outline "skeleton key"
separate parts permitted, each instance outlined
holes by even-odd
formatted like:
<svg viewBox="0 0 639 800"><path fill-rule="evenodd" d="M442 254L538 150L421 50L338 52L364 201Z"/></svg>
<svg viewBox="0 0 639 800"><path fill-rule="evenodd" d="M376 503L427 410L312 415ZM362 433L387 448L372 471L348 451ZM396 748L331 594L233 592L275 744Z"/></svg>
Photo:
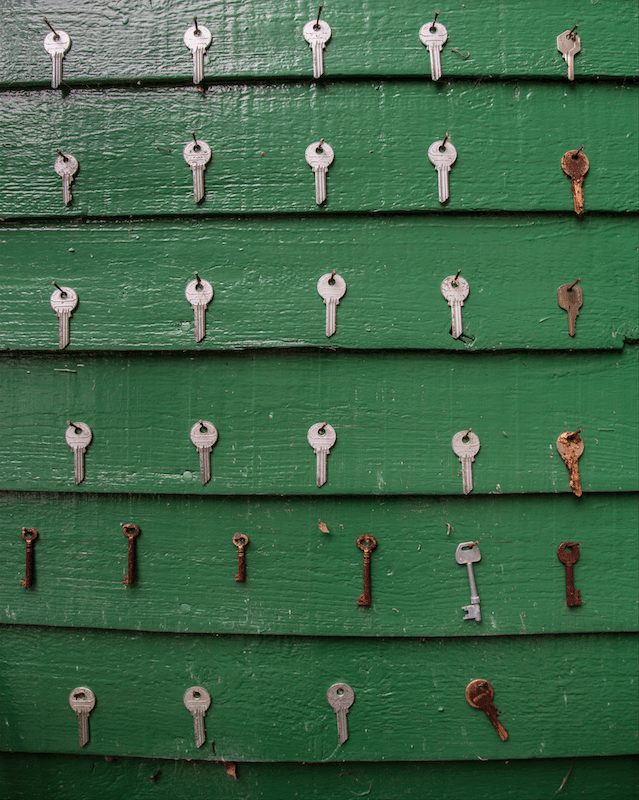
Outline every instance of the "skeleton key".
<svg viewBox="0 0 639 800"><path fill-rule="evenodd" d="M501 712L497 710L493 702L494 696L494 691L489 681L480 679L472 680L466 688L465 695L468 702L472 707L480 709L484 711L503 742L508 739L508 733L498 719L498 716Z"/></svg>
<svg viewBox="0 0 639 800"><path fill-rule="evenodd" d="M60 30L48 34L45 38L44 43L45 50L51 55L53 67L52 82L52 88L57 88L61 82L62 78L62 62L65 54L70 49L71 43L69 35L65 32Z"/></svg>
<svg viewBox="0 0 639 800"><path fill-rule="evenodd" d="M212 152L210 147L205 141L196 139L184 146L183 157L193 173L193 186L194 200L197 204L204 198L204 173L207 163L210 161Z"/></svg>
<svg viewBox="0 0 639 800"><path fill-rule="evenodd" d="M209 29L202 25L198 25L195 17L194 20L194 25L187 29L184 35L184 43L191 52L193 57L193 83L197 85L203 81L204 73L204 54L210 45L212 40L212 35Z"/></svg>
<svg viewBox="0 0 639 800"><path fill-rule="evenodd" d="M461 431L455 434L452 440L452 449L458 457L462 465L463 493L466 495L472 491L473 487L472 464L476 455L480 448L480 442L476 434L470 429L466 431Z"/></svg>
<svg viewBox="0 0 639 800"><path fill-rule="evenodd" d="M211 479L211 472L210 457L212 449L218 438L218 432L214 425L208 421L199 420L190 430L190 437L200 456L201 483L204 485Z"/></svg>
<svg viewBox="0 0 639 800"><path fill-rule="evenodd" d="M89 426L82 422L74 423L68 421L65 436L66 442L73 451L74 457L74 470L75 484L78 485L85 480L85 455L86 449L92 440L92 432Z"/></svg>
<svg viewBox="0 0 639 800"><path fill-rule="evenodd" d="M574 210L576 214L581 215L584 210L584 201L583 188L584 178L589 168L589 161L586 155L580 150L572 150L565 153L562 159L561 163L563 171L571 180L571 187L573 198Z"/></svg>
<svg viewBox="0 0 639 800"><path fill-rule="evenodd" d="M211 697L207 690L199 686L193 686L186 690L183 700L185 706L194 718L194 724L195 744L197 748L201 747L205 742L206 738L204 723L204 717L211 703Z"/></svg>
<svg viewBox="0 0 639 800"><path fill-rule="evenodd" d="M89 741L90 736L89 731L89 715L95 706L96 700L94 693L86 687L77 687L69 694L69 704L76 714L78 718L79 738L79 743L80 747L84 747Z"/></svg>
<svg viewBox="0 0 639 800"><path fill-rule="evenodd" d="M429 159L436 169L438 176L438 181L439 203L445 203L449 198L449 174L452 164L456 161L457 155L456 149L450 141L441 140L435 142L429 147L428 154Z"/></svg>
<svg viewBox="0 0 639 800"><path fill-rule="evenodd" d="M51 294L50 301L51 307L55 312L59 319L59 348L63 349L67 347L70 341L69 330L70 317L78 304L78 295L74 290L68 287L60 286L60 288L56 284L56 290Z"/></svg>
<svg viewBox="0 0 639 800"><path fill-rule="evenodd" d="M192 307L194 312L195 336L195 341L200 343L205 337L205 312L214 295L214 291L211 284L198 276L196 280L189 282L186 288L185 293L186 298Z"/></svg>
<svg viewBox="0 0 639 800"><path fill-rule="evenodd" d="M371 535L360 535L356 542L358 548L363 551L363 592L356 602L357 605L369 607L371 604L371 577L370 554L377 546L377 540Z"/></svg>
<svg viewBox="0 0 639 800"><path fill-rule="evenodd" d="M557 293L558 305L563 309L567 311L568 317L568 321L569 335L574 337L576 332L576 319L579 314L579 310L583 304L583 297L581 288L575 284L558 286Z"/></svg>
<svg viewBox="0 0 639 800"><path fill-rule="evenodd" d="M34 561L34 552L33 550L34 544L38 537L38 532L36 529L28 528L22 528L21 536L26 543L26 571L25 578L21 583L21 587L31 588L33 585Z"/></svg>
<svg viewBox="0 0 639 800"><path fill-rule="evenodd" d="M307 162L312 169L315 175L316 204L320 205L326 201L327 196L326 181L326 177L329 166L333 163L334 157L334 152L331 146L327 144L323 139L308 146L305 152L305 157Z"/></svg>
<svg viewBox="0 0 639 800"><path fill-rule="evenodd" d="M74 179L79 167L77 159L69 153L59 155L54 163L55 172L62 178L63 192L63 204L70 205L73 199L71 189Z"/></svg>
<svg viewBox="0 0 639 800"><path fill-rule="evenodd" d="M235 580L239 582L244 582L246 579L246 570L245 549L249 543L249 538L246 534L236 533L232 539L233 544L238 548L238 572L235 577Z"/></svg>
<svg viewBox="0 0 639 800"><path fill-rule="evenodd" d="M334 710L337 717L338 737L338 743L341 747L348 738L348 733L347 714L354 701L355 697L354 691L349 685L342 683L336 683L329 688L327 692L327 700L329 704Z"/></svg>
<svg viewBox="0 0 639 800"><path fill-rule="evenodd" d="M570 477L570 485L573 492L578 498L582 495L582 491L578 465L578 461L584 450L584 444L583 440L579 435L580 430L576 432L564 432L558 438L556 444L559 453L566 464Z"/></svg>
<svg viewBox="0 0 639 800"><path fill-rule="evenodd" d="M126 585L132 585L135 581L135 563L136 539L140 533L140 528L135 524L129 523L127 524L121 524L124 536L128 539L128 560L127 573L121 582Z"/></svg>
<svg viewBox="0 0 639 800"><path fill-rule="evenodd" d="M441 50L448 38L447 30L444 25L436 22L424 24L419 30L419 37L422 43L428 48L430 56L431 72L432 81L437 81L441 76Z"/></svg>
<svg viewBox="0 0 639 800"><path fill-rule="evenodd" d="M557 48L562 54L567 65L568 79L574 82L574 56L581 51L581 42L580 38L577 34L567 30L557 37Z"/></svg>
<svg viewBox="0 0 639 800"><path fill-rule="evenodd" d="M323 299L326 306L326 336L330 337L336 332L336 308L346 291L346 284L343 278L334 271L331 273L327 273L320 278L317 285L317 289L319 294Z"/></svg>
<svg viewBox="0 0 639 800"><path fill-rule="evenodd" d="M465 542L458 545L455 556L457 563L461 565L466 564L469 578L471 595L471 605L461 607L467 612L463 620L476 620L477 623L481 622L480 600L478 594L474 574L473 564L481 561L481 555L476 542Z"/></svg>
<svg viewBox="0 0 639 800"><path fill-rule="evenodd" d="M309 430L307 436L308 443L313 448L316 455L316 482L318 487L323 486L327 480L327 457L336 440L336 433L333 427L326 422L313 425Z"/></svg>
<svg viewBox="0 0 639 800"><path fill-rule="evenodd" d="M310 20L303 28L303 37L308 42L312 49L313 59L313 77L316 79L322 76L324 72L324 61L323 52L327 43L331 37L331 28L324 20Z"/></svg>
<svg viewBox="0 0 639 800"><path fill-rule="evenodd" d="M559 559L565 566L566 590L566 604L570 607L574 607L582 605L579 590L574 588L574 564L579 560L580 554L579 547L581 543L577 543L566 541L559 546L557 553Z"/></svg>
<svg viewBox="0 0 639 800"><path fill-rule="evenodd" d="M456 340L460 337L463 331L462 322L462 314L461 309L469 293L469 284L464 278L457 276L449 276L441 283L441 292L451 308L452 322L452 335Z"/></svg>

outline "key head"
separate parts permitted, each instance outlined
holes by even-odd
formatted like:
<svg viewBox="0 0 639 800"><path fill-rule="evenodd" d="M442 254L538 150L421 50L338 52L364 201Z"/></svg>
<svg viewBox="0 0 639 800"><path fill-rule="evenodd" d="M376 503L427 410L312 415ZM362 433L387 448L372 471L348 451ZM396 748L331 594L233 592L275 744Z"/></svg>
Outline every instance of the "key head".
<svg viewBox="0 0 639 800"><path fill-rule="evenodd" d="M74 176L77 172L79 167L77 159L73 156L67 153L62 156L58 156L54 163L55 172L61 177L70 176Z"/></svg>
<svg viewBox="0 0 639 800"><path fill-rule="evenodd" d="M314 169L321 167L327 168L333 163L334 157L334 152L331 146L325 142L321 143L319 141L311 144L306 148L305 154L305 158L308 164Z"/></svg>
<svg viewBox="0 0 639 800"><path fill-rule="evenodd" d="M210 146L203 140L190 141L184 148L183 153L185 161L190 166L204 166L210 161L212 153Z"/></svg>
<svg viewBox="0 0 639 800"><path fill-rule="evenodd" d="M190 437L193 444L196 448L212 447L217 442L218 436L218 432L214 425L208 421L200 420L192 426L190 433Z"/></svg>
<svg viewBox="0 0 639 800"><path fill-rule="evenodd" d="M463 305L464 300L468 297L469 291L469 285L467 281L460 276L449 276L441 283L441 293L450 305L453 302L459 302Z"/></svg>
<svg viewBox="0 0 639 800"><path fill-rule="evenodd" d="M442 46L448 39L447 29L440 23L434 22L423 24L419 31L419 37L422 43L426 46Z"/></svg>
<svg viewBox="0 0 639 800"><path fill-rule="evenodd" d="M584 442L577 432L563 432L558 438L556 445L559 453L565 461L580 457L583 453L584 449Z"/></svg>
<svg viewBox="0 0 639 800"><path fill-rule="evenodd" d="M315 43L326 44L331 37L331 29L328 23L323 20L318 21L312 20L304 25L303 30L303 37L311 46Z"/></svg>
<svg viewBox="0 0 639 800"><path fill-rule="evenodd" d="M342 683L335 683L327 690L327 700L329 704L335 711L344 710L348 711L354 702L355 696L354 692L349 685Z"/></svg>
<svg viewBox="0 0 639 800"><path fill-rule="evenodd" d="M336 433L334 428L328 423L318 423L310 427L307 435L307 439L310 446L315 450L321 449L330 450L336 442Z"/></svg>
<svg viewBox="0 0 639 800"><path fill-rule="evenodd" d="M246 534L240 533L235 533L232 538L232 541L235 546L239 548L244 548L248 546L249 542L249 538Z"/></svg>
<svg viewBox="0 0 639 800"><path fill-rule="evenodd" d="M457 563L461 565L471 563L478 563L481 559L481 555L478 547L475 542L465 542L459 544L456 550L455 558Z"/></svg>
<svg viewBox="0 0 639 800"><path fill-rule="evenodd" d="M92 711L95 706L96 701L94 693L88 687L77 687L69 694L69 704L76 714L83 712L88 713Z"/></svg>
<svg viewBox="0 0 639 800"><path fill-rule="evenodd" d="M574 565L578 561L580 556L579 547L581 543L577 543L566 541L559 546L557 553L559 560L565 565Z"/></svg>
<svg viewBox="0 0 639 800"><path fill-rule="evenodd" d="M127 539L131 540L137 538L140 534L140 530L139 526L133 523L129 523L127 524L120 524L123 530L123 534Z"/></svg>
<svg viewBox="0 0 639 800"><path fill-rule="evenodd" d="M77 422L69 424L65 433L65 438L68 445L73 449L78 449L85 448L92 442L92 432L89 426L81 422Z"/></svg>
<svg viewBox="0 0 639 800"><path fill-rule="evenodd" d="M456 160L457 156L457 151L450 141L446 141L445 145L442 139L433 143L428 150L428 158L435 167L446 166L450 167ZM441 151L442 145L444 149Z"/></svg>
<svg viewBox="0 0 639 800"><path fill-rule="evenodd" d="M199 23L197 28L192 26L186 30L183 38L186 46L192 51L198 48L202 48L205 50L210 46L212 39L212 35L209 29ZM197 32L199 29L199 35Z"/></svg>
<svg viewBox="0 0 639 800"><path fill-rule="evenodd" d="M562 158L561 165L564 172L571 180L577 180L583 178L589 169L589 161L586 155L581 150L572 150L565 153Z"/></svg>
<svg viewBox="0 0 639 800"><path fill-rule="evenodd" d="M199 281L195 280L190 281L185 290L185 295L187 300L192 306L197 305L203 305L207 306L213 298L214 292L212 285L207 281L200 278Z"/></svg>
<svg viewBox="0 0 639 800"><path fill-rule="evenodd" d="M459 458L469 458L474 459L480 448L480 441L475 433L471 431L460 431L453 436L452 443L452 449Z"/></svg>
<svg viewBox="0 0 639 800"><path fill-rule="evenodd" d="M37 529L27 528L23 528L21 532L21 537L29 544L33 543L37 539L39 535Z"/></svg>
<svg viewBox="0 0 639 800"><path fill-rule="evenodd" d="M50 300L51 307L57 314L65 311L70 313L78 306L78 295L74 290L68 287L61 286L60 289L56 289L51 295Z"/></svg>
<svg viewBox="0 0 639 800"><path fill-rule="evenodd" d="M570 313L574 309L578 315L578 310L583 306L583 296L581 288L577 285L566 284L558 287L557 292L558 305L563 309Z"/></svg>
<svg viewBox="0 0 639 800"><path fill-rule="evenodd" d="M377 546L377 541L375 537L371 535L365 534L359 536L356 541L357 546L360 550L365 551L370 551L374 550Z"/></svg>
<svg viewBox="0 0 639 800"><path fill-rule="evenodd" d="M193 686L186 690L183 699L185 707L190 711L193 716L196 713L205 713L211 705L211 697L207 690L199 686Z"/></svg>
<svg viewBox="0 0 639 800"><path fill-rule="evenodd" d="M465 695L468 702L472 707L487 711L493 703L494 697L494 690L489 681L481 679L477 679L470 682L466 688Z"/></svg>
<svg viewBox="0 0 639 800"><path fill-rule="evenodd" d="M581 42L580 38L576 33L572 35L568 29L557 37L557 49L562 53L564 57L571 55L576 55L581 49Z"/></svg>
<svg viewBox="0 0 639 800"><path fill-rule="evenodd" d="M69 49L71 45L71 41L69 35L65 32L61 30L57 30L55 34L52 32L47 35L44 40L44 49L52 56L59 53L64 55Z"/></svg>
<svg viewBox="0 0 639 800"><path fill-rule="evenodd" d="M344 279L338 274L327 273L320 278L317 284L317 289L320 296L326 301L333 299L338 302L344 295L346 291L346 284Z"/></svg>

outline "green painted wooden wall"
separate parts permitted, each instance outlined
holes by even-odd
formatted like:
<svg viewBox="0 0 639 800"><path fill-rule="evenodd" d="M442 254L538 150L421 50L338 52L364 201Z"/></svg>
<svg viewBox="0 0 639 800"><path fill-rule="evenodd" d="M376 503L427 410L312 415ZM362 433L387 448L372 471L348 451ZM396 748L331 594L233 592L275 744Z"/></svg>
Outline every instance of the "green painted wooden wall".
<svg viewBox="0 0 639 800"><path fill-rule="evenodd" d="M417 34L435 11L418 3L325 3L323 17L333 26L322 79L313 81L311 52L300 31L318 8L298 0L222 0L197 9L182 1L95 4L66 0L52 9L6 0L1 10L0 314L0 799L148 797L440 799L634 798L639 790L637 723L639 540L637 519L639 370L637 8L624 0L561 3L478 0L438 7L450 38L442 50L442 80L431 82L429 57ZM335 148L326 204L318 208L304 149L321 136ZM475 566L483 622L463 621L469 578L453 555L461 541L478 541L483 560ZM200 90L192 84L191 57L181 39L194 14L214 33ZM482 712L468 706L463 689L478 676L490 680L509 740L502 743ZM191 174L181 155L194 130L213 147L201 205L193 203ZM315 486L315 457L305 438L309 425L327 420L338 430L324 487ZM448 132L459 154L450 174L450 200L442 207L427 147ZM203 342L195 343L193 313L183 293L195 270L215 287ZM584 495L576 498L555 444L560 432L581 429L586 447L579 463ZM54 280L79 294L68 349L58 349L58 321L48 302ZM200 417L214 422L220 434L211 458L212 480L203 487L189 429ZM51 62L43 47L45 16L72 37L59 90L50 89ZM90 423L95 438L86 453L86 480L76 487L65 432L67 419ZM451 437L470 426L480 437L472 494L465 496ZM450 336L451 315L439 284L459 269L470 284L460 340ZM585 216L577 218L560 157L586 145ZM198 750L182 695L197 683L211 692L206 744ZM341 680L355 689L347 742L340 747L326 689ZM81 749L68 692L82 684L96 693L89 745ZM347 282L330 340L317 279L334 268ZM582 542L574 579L584 605L569 609L557 546L566 540ZM557 300L557 286L580 279L584 296L574 338ZM68 208L53 166L58 147L81 162ZM355 605L362 587L361 534L374 534L371 608ZM555 37L578 23L582 44L571 83ZM120 525L138 523L136 585L124 586L128 549ZM23 527L37 528L34 587L25 589ZM249 535L246 583L235 582L237 531Z"/></svg>

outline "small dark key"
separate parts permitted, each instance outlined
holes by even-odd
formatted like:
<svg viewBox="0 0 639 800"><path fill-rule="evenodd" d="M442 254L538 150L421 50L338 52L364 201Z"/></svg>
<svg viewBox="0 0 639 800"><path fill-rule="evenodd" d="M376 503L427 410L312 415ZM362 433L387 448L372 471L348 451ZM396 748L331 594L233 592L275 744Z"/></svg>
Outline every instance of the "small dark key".
<svg viewBox="0 0 639 800"><path fill-rule="evenodd" d="M26 572L24 580L21 582L21 586L28 588L33 587L34 561L34 555L33 548L35 540L38 538L38 532L36 529L28 528L22 528L21 536L26 543Z"/></svg>
<svg viewBox="0 0 639 800"><path fill-rule="evenodd" d="M238 572L235 577L235 580L239 582L244 582L246 579L246 568L245 549L249 543L249 538L246 534L236 533L232 539L233 544L238 548Z"/></svg>
<svg viewBox="0 0 639 800"><path fill-rule="evenodd" d="M371 606L371 576L370 557L371 551L377 547L377 540L371 535L360 535L356 542L359 549L363 551L363 593L355 603L360 606Z"/></svg>
<svg viewBox="0 0 639 800"><path fill-rule="evenodd" d="M579 546L582 543L577 543L566 541L559 546L557 553L559 560L565 565L566 587L566 605L572 607L583 605L580 596L580 592L574 586L574 565L579 559L580 555Z"/></svg>
<svg viewBox="0 0 639 800"><path fill-rule="evenodd" d="M557 295L558 305L563 309L567 311L568 321L569 335L574 337L576 332L576 319L583 304L583 297L581 288L573 284L565 284L557 288Z"/></svg>
<svg viewBox="0 0 639 800"><path fill-rule="evenodd" d="M481 679L472 680L466 688L465 693L466 698L469 704L474 707L484 711L503 742L508 739L508 733L498 719L498 716L501 712L497 710L493 702L494 696L494 691L489 681Z"/></svg>
<svg viewBox="0 0 639 800"><path fill-rule="evenodd" d="M122 583L126 585L132 585L135 581L135 557L136 539L140 533L140 528L135 524L129 523L127 524L120 524L123 529L123 533L128 540L128 566L127 573L123 579Z"/></svg>
<svg viewBox="0 0 639 800"><path fill-rule="evenodd" d="M583 188L584 178L589 168L589 161L585 154L579 150L571 150L564 154L562 158L561 165L564 172L571 180L571 186L573 197L575 214L581 215L584 210L584 201Z"/></svg>

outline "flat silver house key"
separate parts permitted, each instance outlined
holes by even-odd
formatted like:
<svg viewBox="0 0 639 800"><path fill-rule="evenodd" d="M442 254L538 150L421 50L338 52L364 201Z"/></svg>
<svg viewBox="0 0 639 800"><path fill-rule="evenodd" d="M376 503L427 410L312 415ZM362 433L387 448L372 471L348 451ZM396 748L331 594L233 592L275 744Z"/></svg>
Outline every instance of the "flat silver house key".
<svg viewBox="0 0 639 800"><path fill-rule="evenodd" d="M194 312L195 336L195 341L200 343L205 337L205 313L208 305L214 297L214 291L212 285L207 281L198 277L187 284L185 292L186 299L192 307Z"/></svg>
<svg viewBox="0 0 639 800"><path fill-rule="evenodd" d="M331 273L327 273L320 278L317 285L317 289L319 294L323 299L326 306L326 336L330 337L335 334L336 328L336 308L346 291L346 284L343 278L334 271Z"/></svg>
<svg viewBox="0 0 639 800"><path fill-rule="evenodd" d="M480 448L480 442L476 434L470 430L462 431L455 434L452 440L452 449L458 457L462 465L463 491L464 495L468 495L473 488L472 463Z"/></svg>
<svg viewBox="0 0 639 800"><path fill-rule="evenodd" d="M456 161L457 155L456 149L451 142L445 139L433 143L428 150L428 158L435 167L438 175L438 183L439 203L445 203L449 198L449 174L452 164Z"/></svg>
<svg viewBox="0 0 639 800"><path fill-rule="evenodd" d="M327 194L326 183L326 177L329 166L333 163L334 157L334 152L331 146L322 140L309 145L305 152L305 157L307 162L312 169L315 175L315 184L316 202L319 206L326 201Z"/></svg>
<svg viewBox="0 0 639 800"><path fill-rule="evenodd" d="M208 421L200 420L191 427L190 435L191 441L199 453L200 459L201 483L204 485L211 480L211 464L210 459L212 448L218 440L218 432L214 425Z"/></svg>
<svg viewBox="0 0 639 800"><path fill-rule="evenodd" d="M196 17L194 19L194 25L187 29L184 35L184 42L187 48L191 51L193 58L193 83L198 85L203 81L204 73L204 54L210 45L212 40L212 35L209 29L202 25L198 25Z"/></svg>
<svg viewBox="0 0 639 800"><path fill-rule="evenodd" d="M567 30L557 37L557 48L562 54L567 66L568 79L574 82L574 56L581 51L581 42L580 38L577 34Z"/></svg>
<svg viewBox="0 0 639 800"><path fill-rule="evenodd" d="M61 177L63 188L63 201L65 205L69 205L72 201L72 196L71 187L79 167L77 159L66 152L65 154L60 154L54 163L55 172Z"/></svg>
<svg viewBox="0 0 639 800"><path fill-rule="evenodd" d="M92 432L89 426L81 422L75 423L68 421L65 436L66 442L73 451L74 459L74 472L75 484L78 485L84 481L85 477L85 457L86 449L92 440Z"/></svg>
<svg viewBox="0 0 639 800"><path fill-rule="evenodd" d="M204 722L204 717L211 703L211 697L207 690L199 686L193 686L186 690L183 700L185 706L189 711L193 717L194 721L195 744L197 748L201 747L205 742L206 738Z"/></svg>
<svg viewBox="0 0 639 800"><path fill-rule="evenodd" d="M464 279L458 275L445 278L441 285L441 292L451 308L452 322L452 334L453 338L458 339L461 335L463 331L462 322L462 314L461 310L465 300L468 296L469 292L469 283Z"/></svg>
<svg viewBox="0 0 639 800"><path fill-rule="evenodd" d="M469 578L471 597L471 604L461 607L467 612L463 620L474 620L481 622L480 600L478 594L474 574L473 564L481 561L481 555L476 542L465 542L458 545L455 556L457 563L461 565L466 564Z"/></svg>
<svg viewBox="0 0 639 800"><path fill-rule="evenodd" d="M62 78L62 62L65 54L70 49L71 43L69 35L65 32L60 30L53 31L44 38L44 49L51 55L53 68L51 88L57 88L61 82Z"/></svg>
<svg viewBox="0 0 639 800"><path fill-rule="evenodd" d="M59 320L59 349L63 349L68 346L70 339L70 318L78 303L78 295L74 290L68 287L60 286L56 286L55 291L51 294L50 303Z"/></svg>
<svg viewBox="0 0 639 800"><path fill-rule="evenodd" d="M419 37L422 43L428 48L430 56L431 72L432 81L437 81L441 76L441 51L443 46L447 40L448 36L446 28L441 23L432 22L424 25L420 28Z"/></svg>
<svg viewBox="0 0 639 800"><path fill-rule="evenodd" d="M186 162L193 173L193 188L194 200L197 204L204 198L204 173L207 163L210 161L212 152L210 147L205 141L194 138L194 141L188 143L184 148L183 155Z"/></svg>
<svg viewBox="0 0 639 800"><path fill-rule="evenodd" d="M303 28L303 38L311 45L313 60L313 77L316 79L322 76L324 72L324 61L323 52L327 43L331 37L331 28L325 21L317 19L309 21Z"/></svg>
<svg viewBox="0 0 639 800"><path fill-rule="evenodd" d="M330 450L336 442L336 433L333 427L326 422L313 425L309 430L307 436L308 443L313 448L316 455L316 462L317 466L316 475L317 488L323 486L327 480L327 457Z"/></svg>
<svg viewBox="0 0 639 800"><path fill-rule="evenodd" d="M338 739L338 745L342 745L348 740L348 733L347 714L354 701L355 697L354 691L349 685L342 683L336 683L329 688L327 692L327 700L329 704L334 710L337 717Z"/></svg>
<svg viewBox="0 0 639 800"><path fill-rule="evenodd" d="M89 723L89 715L95 706L96 700L94 693L88 687L77 687L69 694L69 704L78 717L79 741L80 747L84 747L88 743L90 738Z"/></svg>

